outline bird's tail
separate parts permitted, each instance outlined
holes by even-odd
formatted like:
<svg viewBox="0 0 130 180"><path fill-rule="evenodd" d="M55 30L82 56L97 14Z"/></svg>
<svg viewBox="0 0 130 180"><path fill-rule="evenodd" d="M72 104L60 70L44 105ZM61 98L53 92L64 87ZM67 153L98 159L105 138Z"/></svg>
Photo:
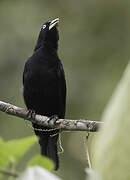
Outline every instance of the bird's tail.
<svg viewBox="0 0 130 180"><path fill-rule="evenodd" d="M46 130L43 129L44 128L34 123L32 123L32 124L34 128L35 133L39 138L39 142L41 151L41 155L43 155L49 158L54 162L55 166L55 170L57 170L59 167L59 160L58 155L57 144L59 133L58 135L59 131L60 130L54 130L48 131L46 126ZM42 129L44 130L42 131L40 131L37 129Z"/></svg>
<svg viewBox="0 0 130 180"><path fill-rule="evenodd" d="M59 167L59 163L58 152L57 147L58 133L57 135L51 136L45 135L44 137L43 134L40 138L39 136L39 143L41 147L41 154L48 157L49 158L54 162L55 166L55 170L57 170Z"/></svg>

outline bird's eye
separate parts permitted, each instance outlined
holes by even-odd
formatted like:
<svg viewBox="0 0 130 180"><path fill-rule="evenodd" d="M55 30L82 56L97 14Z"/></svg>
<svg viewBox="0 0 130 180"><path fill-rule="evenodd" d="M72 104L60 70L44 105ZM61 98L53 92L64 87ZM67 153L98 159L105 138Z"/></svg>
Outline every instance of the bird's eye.
<svg viewBox="0 0 130 180"><path fill-rule="evenodd" d="M43 25L42 29L45 29L46 27L46 25Z"/></svg>

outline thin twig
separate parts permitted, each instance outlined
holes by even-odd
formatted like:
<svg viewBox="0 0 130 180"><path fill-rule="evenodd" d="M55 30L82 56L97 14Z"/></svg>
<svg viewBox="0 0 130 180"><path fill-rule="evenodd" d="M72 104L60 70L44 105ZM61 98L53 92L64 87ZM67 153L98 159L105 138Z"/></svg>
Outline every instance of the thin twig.
<svg viewBox="0 0 130 180"><path fill-rule="evenodd" d="M64 153L64 148L63 150L61 139L61 134L59 134L59 138L58 142L59 144L60 152L57 153L60 154Z"/></svg>
<svg viewBox="0 0 130 180"><path fill-rule="evenodd" d="M92 167L90 159L89 151L88 142L89 136L89 132L88 135L86 137L86 155L88 163L89 168L91 169Z"/></svg>
<svg viewBox="0 0 130 180"><path fill-rule="evenodd" d="M37 114L34 116L30 116L28 110L26 110L22 108L0 101L0 111L2 111L11 115L16 116L22 118L39 125L48 127L52 128L56 128L61 130L59 131L83 131L94 132L98 131L101 126L102 126L103 122L87 120L75 120L63 119L59 119L55 121L49 121L49 118L45 116L42 116Z"/></svg>
<svg viewBox="0 0 130 180"><path fill-rule="evenodd" d="M0 168L0 173L4 174L5 175L16 177L17 177L21 174L20 173L12 171L10 171L6 169Z"/></svg>

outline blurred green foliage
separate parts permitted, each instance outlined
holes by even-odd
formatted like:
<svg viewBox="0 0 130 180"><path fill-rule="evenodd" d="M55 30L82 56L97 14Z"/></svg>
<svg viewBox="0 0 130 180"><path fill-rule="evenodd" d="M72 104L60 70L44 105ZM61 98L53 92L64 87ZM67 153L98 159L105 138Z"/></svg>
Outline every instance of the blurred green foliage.
<svg viewBox="0 0 130 180"><path fill-rule="evenodd" d="M31 159L28 163L28 166L40 166L50 171L53 171L54 169L54 162L53 164L52 160L49 159L49 158L41 156L42 155L37 155Z"/></svg>
<svg viewBox="0 0 130 180"><path fill-rule="evenodd" d="M36 136L29 136L31 137L27 137L20 139L7 141L3 141L2 137L1 139L0 137L0 168L5 169L7 169L11 171L14 170L16 171L18 164L21 163L21 160L23 157L27 152L37 141L38 140ZM49 158L41 156L42 155L36 155L35 157L31 158L22 171L25 171L27 167L34 166L40 166L44 168L49 171L53 171L54 169L54 164ZM0 180L3 179L3 175L4 174L0 173ZM5 179L7 178L6 176Z"/></svg>
<svg viewBox="0 0 130 180"><path fill-rule="evenodd" d="M130 163L129 159L130 147L129 139L130 135L130 85L130 62L129 64L115 92L114 92L109 104L108 105L103 114L102 119L104 121L104 125L100 130L98 134L94 139L95 142L91 149L93 153L92 160L93 167L97 174L104 180L112 180L116 179L121 180L126 179L126 180L130 179L130 170L129 172ZM106 157L107 154L107 159Z"/></svg>
<svg viewBox="0 0 130 180"><path fill-rule="evenodd" d="M0 166L1 168L5 168L6 170L6 168L15 169L21 159L27 151L31 148L34 143L36 143L37 139L36 136L32 136L30 137L29 137L21 139L15 140L11 140L6 142L1 139L0 140ZM2 178L2 174L0 174L0 179Z"/></svg>
<svg viewBox="0 0 130 180"><path fill-rule="evenodd" d="M130 3L128 0L121 1L121 0L110 1L98 0L84 0L80 1L76 0L68 0L64 1L60 0L41 0L37 1L31 0L26 1L6 0L1 0L0 3L0 100L24 107L22 95L22 74L25 62L32 53L41 26L45 21L60 17L60 30L59 55L63 62L66 75L68 92L67 99L67 110L66 117L72 119L79 119L79 118L96 120L100 119L101 114L122 74L125 67L128 62L130 55L129 47L130 47ZM84 140L85 133L66 133L62 135L62 143L65 151L64 154L60 155L60 169L57 173L63 179L72 180L72 176L75 180L83 179L85 173L83 169L86 167ZM0 112L0 135L5 139L19 138L25 136L32 135L32 131L25 122L14 117L8 116ZM25 159L39 151L39 145L29 152ZM25 161L20 168L24 167Z"/></svg>

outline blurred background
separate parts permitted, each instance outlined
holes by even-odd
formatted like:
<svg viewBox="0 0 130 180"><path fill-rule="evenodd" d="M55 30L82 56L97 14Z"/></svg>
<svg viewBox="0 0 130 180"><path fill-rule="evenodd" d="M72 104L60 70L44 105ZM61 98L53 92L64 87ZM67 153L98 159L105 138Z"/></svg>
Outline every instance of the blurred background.
<svg viewBox="0 0 130 180"><path fill-rule="evenodd" d="M37 39L42 24L47 21L59 17L60 19L60 27L59 56L63 63L66 75L68 93L67 98L67 107L66 118L71 119L83 119L100 120L101 115L113 92L130 58L130 2L127 0L122 1L120 0L111 0L107 1L101 0L84 0L80 1L76 0L38 0L40 1L30 0L26 1L6 0L0 0L0 100L14 104L21 107L25 107L22 95L22 75L25 61L31 55ZM84 145L86 133L83 132L62 133L61 139L64 150L64 153L60 155L60 168L57 174L64 180L74 180L84 179L85 174L84 169L87 166L85 152L85 145ZM25 137L34 134L31 129L25 121L18 119L14 117L5 115L4 113L0 112L0 135L6 140ZM23 169L27 160L35 154L39 152L39 145L37 144L30 151L21 162L21 165L17 168Z"/></svg>

